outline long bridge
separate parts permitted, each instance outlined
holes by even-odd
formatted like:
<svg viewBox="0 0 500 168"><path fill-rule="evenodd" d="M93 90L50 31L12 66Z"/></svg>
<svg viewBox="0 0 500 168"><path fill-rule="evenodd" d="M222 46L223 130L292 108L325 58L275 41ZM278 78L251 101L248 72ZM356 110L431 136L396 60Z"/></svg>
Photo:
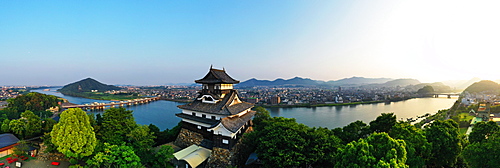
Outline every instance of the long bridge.
<svg viewBox="0 0 500 168"><path fill-rule="evenodd" d="M431 95L433 97L437 98L441 95L448 96L446 97L451 98L451 96L460 96L460 93L430 93L427 95Z"/></svg>
<svg viewBox="0 0 500 168"><path fill-rule="evenodd" d="M77 104L64 104L60 107L62 107L62 109L76 108L80 108L84 110L103 110L107 108L121 107L130 106L148 103L153 101L160 100L160 97L151 97L149 98L135 99L131 100L115 102L105 103L101 103L93 102L95 103L81 105Z"/></svg>

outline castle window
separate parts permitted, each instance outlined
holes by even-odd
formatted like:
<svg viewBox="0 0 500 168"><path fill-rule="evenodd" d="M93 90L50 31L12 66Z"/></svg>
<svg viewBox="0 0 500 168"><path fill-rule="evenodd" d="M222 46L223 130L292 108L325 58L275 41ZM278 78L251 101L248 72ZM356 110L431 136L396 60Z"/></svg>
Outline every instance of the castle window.
<svg viewBox="0 0 500 168"><path fill-rule="evenodd" d="M212 121L213 120L216 120L216 116L211 116Z"/></svg>
<svg viewBox="0 0 500 168"><path fill-rule="evenodd" d="M222 142L224 144L229 144L229 141L225 139L223 139Z"/></svg>
<svg viewBox="0 0 500 168"><path fill-rule="evenodd" d="M201 117L206 118L206 115L204 114L201 115L203 116Z"/></svg>
<svg viewBox="0 0 500 168"><path fill-rule="evenodd" d="M191 115L196 116L196 113L194 112L191 113L193 114Z"/></svg>

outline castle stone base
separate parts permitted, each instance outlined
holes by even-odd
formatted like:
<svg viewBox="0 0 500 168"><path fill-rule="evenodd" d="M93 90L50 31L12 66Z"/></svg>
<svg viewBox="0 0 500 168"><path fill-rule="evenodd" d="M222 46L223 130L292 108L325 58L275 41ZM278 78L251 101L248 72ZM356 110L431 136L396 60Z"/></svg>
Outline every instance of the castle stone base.
<svg viewBox="0 0 500 168"><path fill-rule="evenodd" d="M203 138L203 137L200 133L194 132L184 128L181 128L181 129L177 138L174 142L175 145L180 147L181 148L185 148L194 144L194 145L198 145L202 142Z"/></svg>

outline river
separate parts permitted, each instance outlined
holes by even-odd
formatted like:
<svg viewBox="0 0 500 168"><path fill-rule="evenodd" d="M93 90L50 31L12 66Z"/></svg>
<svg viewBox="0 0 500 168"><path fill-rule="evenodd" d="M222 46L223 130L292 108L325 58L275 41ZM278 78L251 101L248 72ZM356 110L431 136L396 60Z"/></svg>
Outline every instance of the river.
<svg viewBox="0 0 500 168"><path fill-rule="evenodd" d="M439 110L450 108L457 99L457 97L447 98L442 97L438 98L419 98L396 102L388 103L366 104L361 105L343 106L316 107L310 108L300 107L302 108L268 108L272 117L279 116L290 118L296 118L297 122L302 123L311 127L326 127L332 129L338 127L342 127L354 121L359 120L368 123L373 120L382 113L394 113L398 119L415 118L427 113L434 114ZM182 103L161 100L152 102L147 104L127 107L128 110L133 110L134 117L137 123L145 125L153 124L157 126L162 130L174 127L181 119L175 116L176 113L180 113L182 111L176 107ZM56 96L67 99L70 103L83 104L95 102L111 102L104 100L97 100L68 96L55 91L59 88L51 88L50 91L34 90L32 91ZM91 112L94 113L103 113L101 112Z"/></svg>
<svg viewBox="0 0 500 168"><path fill-rule="evenodd" d="M147 125L154 124L162 130L176 126L181 119L175 116L176 113L180 113L182 111L176 107L185 103L180 103L162 100L154 101L147 104L125 107L129 110L133 110L133 115L137 124ZM56 90L61 88L50 88L50 91L38 90L32 90L33 92L37 92L45 94L52 95L66 99L70 102L76 104L86 104L94 102L105 103L112 102L107 100L97 100L70 96L64 95L56 91ZM96 112L88 112L91 113L103 113L103 111L98 111Z"/></svg>
<svg viewBox="0 0 500 168"><path fill-rule="evenodd" d="M459 97L445 98L439 97L441 98L418 98L395 102L387 103L366 104L347 106L312 107L310 108L303 107L297 108L266 108L270 112L271 116L280 116L288 118L296 118L297 122L302 123L311 127L324 127L331 128L343 127L356 120L360 120L368 124L371 121L383 113L394 113L398 120L406 120L406 118L416 118L417 116L421 116L427 113L434 114L439 110L450 108Z"/></svg>

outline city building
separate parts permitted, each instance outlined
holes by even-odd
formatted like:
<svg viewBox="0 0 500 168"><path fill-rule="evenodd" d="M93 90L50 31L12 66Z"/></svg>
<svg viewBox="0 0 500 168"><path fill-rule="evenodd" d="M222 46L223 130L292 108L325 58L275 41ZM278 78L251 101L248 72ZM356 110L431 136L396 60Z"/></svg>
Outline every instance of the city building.
<svg viewBox="0 0 500 168"><path fill-rule="evenodd" d="M281 102L281 98L279 96L275 96L271 98L270 101L271 104L280 104Z"/></svg>
<svg viewBox="0 0 500 168"><path fill-rule="evenodd" d="M211 67L208 73L201 79L194 81L197 83L202 84L202 88L197 98L192 102L188 104L177 106L183 111L175 115L182 118L181 124L182 126L181 131L175 142L176 145L184 149L175 154L177 165L181 167L188 166L195 167L201 164L226 164L221 157L230 156L230 151L236 144L242 135L251 125L251 119L256 113L250 109L255 105L240 100L237 90L233 89L233 85L240 82L232 78L224 70L214 69ZM186 162L184 165L182 161Z"/></svg>

